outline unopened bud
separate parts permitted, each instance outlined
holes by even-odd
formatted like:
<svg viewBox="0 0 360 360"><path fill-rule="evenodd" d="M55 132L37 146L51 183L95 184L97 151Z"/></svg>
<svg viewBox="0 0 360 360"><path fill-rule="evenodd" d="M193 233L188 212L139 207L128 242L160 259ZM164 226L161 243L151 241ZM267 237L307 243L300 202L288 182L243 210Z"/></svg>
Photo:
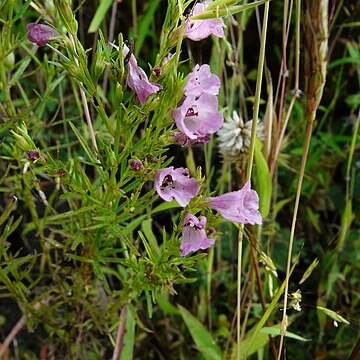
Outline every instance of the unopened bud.
<svg viewBox="0 0 360 360"><path fill-rule="evenodd" d="M27 25L28 31L28 40L34 43L38 46L44 46L48 43L51 38L55 37L60 36L60 33L54 29L44 24L41 24L31 23Z"/></svg>
<svg viewBox="0 0 360 360"><path fill-rule="evenodd" d="M153 69L154 72L157 77L159 77L161 73L161 68L159 66L155 66Z"/></svg>
<svg viewBox="0 0 360 360"><path fill-rule="evenodd" d="M35 150L32 150L28 152L28 158L32 160L35 160L39 158L39 152Z"/></svg>
<svg viewBox="0 0 360 360"><path fill-rule="evenodd" d="M142 163L138 160L131 160L130 162L130 166L133 170L137 171L140 170L141 166L142 168Z"/></svg>

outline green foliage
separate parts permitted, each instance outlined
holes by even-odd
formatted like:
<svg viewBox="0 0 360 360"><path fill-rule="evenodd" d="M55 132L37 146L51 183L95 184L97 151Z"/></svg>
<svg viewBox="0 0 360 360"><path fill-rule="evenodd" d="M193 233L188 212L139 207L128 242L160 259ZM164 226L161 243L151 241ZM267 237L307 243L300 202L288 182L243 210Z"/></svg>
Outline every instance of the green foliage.
<svg viewBox="0 0 360 360"><path fill-rule="evenodd" d="M179 305L178 307L181 315L189 330L199 352L201 352L206 359L217 360L221 360L221 351L215 343L211 336L203 325L188 311L183 307Z"/></svg>
<svg viewBox="0 0 360 360"><path fill-rule="evenodd" d="M263 223L261 227L245 227L241 268L237 268L238 228L207 208L203 199L215 193L238 190L244 182L246 172L240 159L229 161L219 156L217 136L213 136L209 144L181 147L173 141L172 132L177 129L171 114L181 101L187 74L195 64L209 63L222 82L219 98L220 110L227 115L236 109L245 121L252 118L259 46L256 13L262 18L264 1L250 2L215 0L199 18L206 19L224 15L225 38L192 42L183 36L184 22L194 6L194 1L125 1L121 2L95 1L93 8L86 3L59 0L39 2L25 1L0 1L0 304L1 344L11 334L17 320L23 321L22 332L16 334L18 345L10 341L10 359L18 352L25 360L51 356L73 359L95 359L112 358L115 349L121 349L120 359L206 359L237 358L235 318L238 274L241 270L241 358L270 357L272 337L285 333L287 357L301 359L303 346L311 357L347 358L354 345L357 312L359 307L359 200L360 48L354 30L359 24L352 16L355 12L355 1L339 2L333 8L326 84L312 135L300 202L289 280L288 329L281 329L282 297L285 291L286 261L296 189L304 141L306 102L293 94L296 73L295 18L284 13L285 2L270 1L271 15L266 49L267 87L274 89L274 95L260 99L260 115L271 124L265 135L269 148L262 149L262 133L254 145L255 157L252 186L259 194ZM201 192L185 210L175 201L163 202L154 191L154 172L168 166L187 167L202 185ZM184 215L187 210L206 216L216 244L207 254L198 253L182 258L179 249ZM163 87L142 105L127 84L129 59L121 51L125 42L151 79ZM27 39L27 23L46 21L62 35L39 48ZM285 57L282 39L282 24L289 30ZM133 159L142 163L138 171L130 166ZM300 66L300 89L305 74ZM294 313L301 300L302 312ZM108 45L110 37L115 46Z"/></svg>

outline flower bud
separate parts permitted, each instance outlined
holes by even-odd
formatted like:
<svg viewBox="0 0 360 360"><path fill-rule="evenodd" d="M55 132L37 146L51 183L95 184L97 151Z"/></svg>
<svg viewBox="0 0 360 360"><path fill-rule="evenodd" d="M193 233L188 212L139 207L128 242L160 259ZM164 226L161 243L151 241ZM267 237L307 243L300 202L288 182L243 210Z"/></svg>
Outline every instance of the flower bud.
<svg viewBox="0 0 360 360"><path fill-rule="evenodd" d="M38 151L34 150L32 150L28 152L28 158L32 160L37 160L39 157L40 156Z"/></svg>
<svg viewBox="0 0 360 360"><path fill-rule="evenodd" d="M141 169L142 165L142 163L138 160L131 160L130 162L130 166L133 170L138 171Z"/></svg>
<svg viewBox="0 0 360 360"><path fill-rule="evenodd" d="M31 23L27 25L28 31L28 38L31 42L36 44L38 46L44 46L48 43L51 38L55 37L60 36L60 33L56 30L44 24L41 24Z"/></svg>

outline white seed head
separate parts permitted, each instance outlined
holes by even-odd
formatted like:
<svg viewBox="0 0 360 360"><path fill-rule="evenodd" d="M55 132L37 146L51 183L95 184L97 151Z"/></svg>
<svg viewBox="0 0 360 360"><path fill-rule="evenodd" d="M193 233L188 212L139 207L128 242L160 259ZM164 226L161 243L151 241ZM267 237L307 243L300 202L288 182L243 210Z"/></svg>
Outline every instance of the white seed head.
<svg viewBox="0 0 360 360"><path fill-rule="evenodd" d="M235 111L233 111L232 116L228 117L219 131L218 130L219 149L225 160L236 161L240 163L246 162L247 156L248 156L251 142L251 136L252 120L244 122L241 116ZM257 128L257 135L260 139L264 139L263 130L264 132L264 127L262 123L258 123Z"/></svg>

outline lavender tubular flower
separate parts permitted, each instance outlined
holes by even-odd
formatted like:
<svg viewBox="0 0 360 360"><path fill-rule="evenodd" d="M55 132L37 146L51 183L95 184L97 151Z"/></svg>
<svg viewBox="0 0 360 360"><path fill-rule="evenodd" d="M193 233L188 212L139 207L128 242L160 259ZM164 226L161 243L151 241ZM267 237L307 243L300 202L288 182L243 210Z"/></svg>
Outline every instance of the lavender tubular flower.
<svg viewBox="0 0 360 360"><path fill-rule="evenodd" d="M214 245L215 240L207 238L207 235L205 230L207 219L203 216L200 217L200 220L196 217L188 212L186 212L184 219L182 233L182 240L180 248L181 252L181 256L184 257L190 253L197 251L201 249L206 249Z"/></svg>
<svg viewBox="0 0 360 360"><path fill-rule="evenodd" d="M136 94L138 99L142 105L145 103L148 96L157 92L161 89L161 86L150 82L145 72L142 68L137 65L137 61L134 55L131 53L129 61L129 72L127 80L129 86ZM126 57L130 51L128 47L124 44L123 53L124 57Z"/></svg>
<svg viewBox="0 0 360 360"><path fill-rule="evenodd" d="M214 133L219 130L223 123L223 115L218 110L218 100L216 96L210 94L204 93L199 96L188 96L179 107L172 112L172 115L179 130L191 140L199 140L207 138L209 134Z"/></svg>
<svg viewBox="0 0 360 360"><path fill-rule="evenodd" d="M210 3L210 0L207 0L201 3L197 3L193 9L192 14L186 21L185 24L184 36L185 36L194 41L199 41L204 39L211 35L211 34L220 38L224 37L224 32L223 27L225 26L223 19L219 18L202 20L192 20L192 16L198 15L204 12L206 8Z"/></svg>
<svg viewBox="0 0 360 360"><path fill-rule="evenodd" d="M41 24L31 23L27 25L28 33L28 37L29 41L30 41L38 46L44 46L48 43L50 39L55 37L60 36L60 33L54 29L44 24Z"/></svg>
<svg viewBox="0 0 360 360"><path fill-rule="evenodd" d="M154 183L156 191L161 198L166 201L171 201L175 199L183 208L188 205L191 199L197 195L200 189L200 185L196 179L190 177L189 170L185 168L180 168L174 169L174 167L169 167L164 169L156 171L155 175L155 179Z"/></svg>
<svg viewBox="0 0 360 360"><path fill-rule="evenodd" d="M221 84L219 77L211 73L209 65L205 64L200 66L197 64L194 68L190 75L188 80L184 87L185 95L188 96L199 96L204 93L212 94L213 95L218 95Z"/></svg>
<svg viewBox="0 0 360 360"><path fill-rule="evenodd" d="M262 218L259 210L259 198L255 190L252 190L250 181L248 181L241 190L230 192L220 196L207 198L206 200L210 202L209 207L220 212L223 217L228 220L245 224L262 224Z"/></svg>

